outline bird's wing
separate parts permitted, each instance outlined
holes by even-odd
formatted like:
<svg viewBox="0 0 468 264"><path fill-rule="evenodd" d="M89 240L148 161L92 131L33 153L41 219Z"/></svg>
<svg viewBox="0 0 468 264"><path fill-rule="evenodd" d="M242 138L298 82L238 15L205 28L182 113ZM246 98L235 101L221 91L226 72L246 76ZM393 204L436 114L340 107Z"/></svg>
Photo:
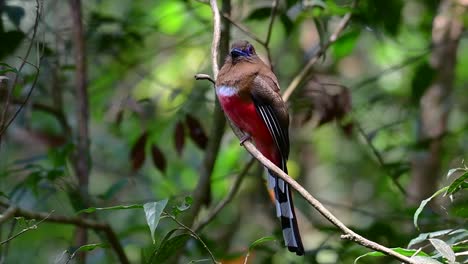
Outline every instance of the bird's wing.
<svg viewBox="0 0 468 264"><path fill-rule="evenodd" d="M259 75L254 79L251 91L252 99L258 113L266 125L277 146L278 150L281 155L281 164L276 164L286 173L288 172L286 164L289 153L289 137L288 133L289 119L287 108L279 93L279 87L276 78L270 70L268 75ZM286 245L290 251L294 252L298 255L303 255L304 251L295 213L290 186L282 179L276 176L272 171L268 170L268 184L270 188L274 189L277 215L281 219L283 237Z"/></svg>
<svg viewBox="0 0 468 264"><path fill-rule="evenodd" d="M258 75L253 81L251 92L252 98L257 111L266 125L280 152L284 163L288 159L289 153L289 132L288 134L289 118L287 108L279 93L279 87L277 83L276 78L265 75ZM285 163L283 168L285 168Z"/></svg>

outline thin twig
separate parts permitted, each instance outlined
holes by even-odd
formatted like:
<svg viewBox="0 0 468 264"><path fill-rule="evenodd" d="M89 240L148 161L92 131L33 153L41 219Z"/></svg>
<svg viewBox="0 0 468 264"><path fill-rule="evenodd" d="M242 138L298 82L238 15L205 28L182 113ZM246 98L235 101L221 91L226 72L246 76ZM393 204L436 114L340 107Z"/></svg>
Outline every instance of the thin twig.
<svg viewBox="0 0 468 264"><path fill-rule="evenodd" d="M0 242L0 246L7 243L12 240L21 235L31 230L37 229L39 224L40 224L48 219L53 212L54 211L52 211L41 220L35 224L32 225L26 228L25 228L18 233L12 236L5 240ZM17 209L13 210L16 211L16 210Z"/></svg>
<svg viewBox="0 0 468 264"><path fill-rule="evenodd" d="M22 110L33 90L37 81L37 76L39 73L39 69L41 57L39 59L37 67L35 66L37 73L33 84L24 102L17 110L11 119L5 124L6 116L11 95L18 81L20 73L27 62L27 60L32 49L37 32L37 30L41 15L41 5L39 0L36 0L36 15L34 24L33 29L33 34L25 55L24 59L22 59L22 62L16 73L15 78L13 82L11 90L8 89L6 98L5 103L5 107L3 111L2 115L0 119L0 147L1 145L1 138L3 134L19 113Z"/></svg>
<svg viewBox="0 0 468 264"><path fill-rule="evenodd" d="M251 32L244 26L240 24L234 20L227 14L222 13L223 17L229 21L229 22L240 30L249 37L257 42L263 46L265 46L265 42L259 38L254 34Z"/></svg>
<svg viewBox="0 0 468 264"><path fill-rule="evenodd" d="M51 215L47 213L30 211L16 207L15 214L13 214L17 217L23 217L27 219L42 219L44 221L52 223L67 224L73 225L79 227L88 228L92 229L96 231L100 231L104 232L106 236L109 243L116 253L120 262L121 263L126 264L130 263L118 238L111 226L106 223L98 222L94 220L77 217L72 217L57 215ZM5 208L9 208L12 206L10 204L0 201L0 206Z"/></svg>
<svg viewBox="0 0 468 264"><path fill-rule="evenodd" d="M16 111L12 117L0 130L0 145L1 143L1 138L2 136L11 124L16 118L22 110L28 101L37 83L39 74L40 73L40 69L39 67L28 62L24 60L22 61L32 66L36 69L36 74L35 74L33 82L24 100ZM15 86L15 81L14 84ZM7 108L7 103L6 106Z"/></svg>
<svg viewBox="0 0 468 264"><path fill-rule="evenodd" d="M204 228L207 224L211 222L218 214L233 198L237 192L240 186L242 181L256 160L253 157L245 166L242 171L238 174L227 196L221 201L217 204L215 208L211 210L208 216L202 221L195 225L194 229L196 233L197 232Z"/></svg>
<svg viewBox="0 0 468 264"><path fill-rule="evenodd" d="M272 5L272 9L269 22L268 27L266 38L264 44L265 49L266 49L268 60L270 64L271 69L273 70L273 64L269 47L270 40L271 38L272 30L275 19L278 6L279 0L274 0Z"/></svg>
<svg viewBox="0 0 468 264"><path fill-rule="evenodd" d="M214 167L220 148L222 138L224 134L226 120L221 108L219 101L215 100L215 104L212 125L208 144L204 155L200 172L200 177L196 187L193 192L194 203L191 208L192 214L190 214L185 222L188 226L192 226L203 205L209 205L211 198L211 178ZM218 50L223 57L227 54L229 46L229 27L227 21L223 21L224 27L221 27L221 23L217 1L212 0L210 5L213 13L214 26L213 33L213 39L211 53L213 77L213 83L216 79L219 69L219 61ZM230 0L223 0L223 10L230 13Z"/></svg>
<svg viewBox="0 0 468 264"><path fill-rule="evenodd" d="M5 222L9 220L10 218L14 217L14 216L16 212L16 208L17 207L11 206L1 215L0 216L0 225Z"/></svg>
<svg viewBox="0 0 468 264"><path fill-rule="evenodd" d="M306 190L297 182L289 176L264 156L250 141L246 141L243 145L247 151L266 167L284 180L303 197L305 198L307 202L311 205L330 222L337 227L342 230L343 233L342 238L358 243L370 249L384 253L406 263L414 264L418 264L415 260L411 259L375 242L369 240L361 236L350 229L337 218ZM236 135L241 139L242 134L235 130Z"/></svg>
<svg viewBox="0 0 468 264"><path fill-rule="evenodd" d="M322 55L327 49L330 46L335 42L351 20L352 13L347 13L341 20L338 26L335 30L331 35L326 43L321 47L315 53L307 63L291 82L283 94L283 101L287 101L291 95L299 85L305 79L309 72L312 67L315 63ZM354 8L356 5L356 0L353 4Z"/></svg>
<svg viewBox="0 0 468 264"><path fill-rule="evenodd" d="M278 9L278 4L279 0L274 0L272 5L272 9L270 17L270 19L268 27L266 39L264 43L265 43L265 46L268 46L271 38L271 35L272 29L276 15L277 7Z"/></svg>
<svg viewBox="0 0 468 264"><path fill-rule="evenodd" d="M412 56L397 64L389 67L374 75L370 77L360 81L355 84L351 85L351 90L356 91L361 88L380 79L382 77L387 74L389 74L399 70L407 66L417 62L421 60L423 58L429 53L431 49L429 47L428 49L424 51L420 54L413 56Z"/></svg>
<svg viewBox="0 0 468 264"><path fill-rule="evenodd" d="M399 190L400 192L406 196L407 196L407 192L406 191L396 178L396 176L392 174L387 170L385 161L380 153L373 144L371 140L367 135L361 126L356 120L355 124L359 133L364 139L367 144L371 149L379 164L389 175L391 179L394 184Z"/></svg>
<svg viewBox="0 0 468 264"><path fill-rule="evenodd" d="M200 242L209 254L214 264L215 263L219 263L215 258L212 252L211 251L201 238L196 233L196 232L178 220L172 215L167 213L164 214L169 217L180 226L189 231L192 236Z"/></svg>
<svg viewBox="0 0 468 264"><path fill-rule="evenodd" d="M212 69L214 80L218 79L217 78L218 73L219 69L218 62L218 54L221 31L221 28L220 15L218 7L217 2L216 0L210 0L210 5L212 10L213 16L213 37L211 50L212 58Z"/></svg>
<svg viewBox="0 0 468 264"><path fill-rule="evenodd" d="M70 127L64 114L64 113L55 107L40 103L36 102L32 102L31 107L36 110L51 114L55 117L60 124L63 130L68 133L70 131ZM24 100L18 99L12 99L12 104L20 105L23 104Z"/></svg>
<svg viewBox="0 0 468 264"><path fill-rule="evenodd" d="M215 82L212 77L207 74L197 74L193 77L197 80L207 80L211 82L213 84L215 84Z"/></svg>

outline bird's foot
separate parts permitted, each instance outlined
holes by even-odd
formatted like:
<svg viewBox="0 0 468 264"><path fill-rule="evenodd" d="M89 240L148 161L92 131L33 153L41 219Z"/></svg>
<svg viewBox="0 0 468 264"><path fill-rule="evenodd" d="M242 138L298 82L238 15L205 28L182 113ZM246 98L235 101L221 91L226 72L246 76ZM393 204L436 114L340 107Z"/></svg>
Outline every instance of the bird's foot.
<svg viewBox="0 0 468 264"><path fill-rule="evenodd" d="M240 140L240 145L243 146L245 141L249 140L251 139L251 135L247 133L245 133Z"/></svg>

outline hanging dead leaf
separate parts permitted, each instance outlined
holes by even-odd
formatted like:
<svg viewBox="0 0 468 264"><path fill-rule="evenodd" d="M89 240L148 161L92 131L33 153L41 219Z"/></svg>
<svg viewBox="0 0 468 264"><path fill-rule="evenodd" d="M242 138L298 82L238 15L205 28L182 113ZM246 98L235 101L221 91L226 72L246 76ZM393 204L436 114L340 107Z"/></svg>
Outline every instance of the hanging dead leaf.
<svg viewBox="0 0 468 264"><path fill-rule="evenodd" d="M178 154L181 155L185 144L185 131L183 123L179 121L175 126L174 137L175 148Z"/></svg>
<svg viewBox="0 0 468 264"><path fill-rule="evenodd" d="M66 142L66 138L62 135L57 135L49 132L36 130L27 130L27 131L30 135L31 139L37 140L38 142L43 144L49 147L58 147L63 146Z"/></svg>
<svg viewBox="0 0 468 264"><path fill-rule="evenodd" d="M165 156L164 155L160 149L154 144L152 144L151 149L152 159L153 163L155 166L157 168L164 174L166 170L167 165Z"/></svg>
<svg viewBox="0 0 468 264"><path fill-rule="evenodd" d="M336 120L346 135L350 135L352 133L353 123L349 120L345 120L346 115L351 111L352 107L351 100L351 96L348 88L342 85L337 84L332 80L327 79L326 77L316 77L308 82L302 92L302 98L309 102L304 116L302 120L302 123L312 120L317 126L319 126Z"/></svg>
<svg viewBox="0 0 468 264"><path fill-rule="evenodd" d="M145 146L147 141L148 133L148 132L144 131L146 132L142 133L133 146L131 150L130 157L132 164L132 171L135 172L139 170L142 166L144 163L146 157L145 150Z"/></svg>
<svg viewBox="0 0 468 264"><path fill-rule="evenodd" d="M186 116L186 123L189 129L189 133L191 138L199 148L203 149L207 149L206 148L208 142L208 138L200 122L194 117L188 114Z"/></svg>
<svg viewBox="0 0 468 264"><path fill-rule="evenodd" d="M118 127L120 127L121 123L122 123L123 117L124 112L123 109L120 109L117 114L115 118L115 125Z"/></svg>

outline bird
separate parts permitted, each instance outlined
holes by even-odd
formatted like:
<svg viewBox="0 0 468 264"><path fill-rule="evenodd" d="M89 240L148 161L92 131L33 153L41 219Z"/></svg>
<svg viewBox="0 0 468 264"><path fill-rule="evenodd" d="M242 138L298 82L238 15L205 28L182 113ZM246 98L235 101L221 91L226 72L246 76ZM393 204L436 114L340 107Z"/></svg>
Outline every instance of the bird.
<svg viewBox="0 0 468 264"><path fill-rule="evenodd" d="M289 133L289 116L287 107L280 94L280 88L277 78L270 68L261 59L256 53L254 46L245 40L240 40L233 43L224 63L219 72L215 85L217 98L225 114L245 135L240 139L241 146L247 140L251 139L259 151L287 174L287 162L290 150ZM290 186L273 172L267 169L268 187L274 191L276 214L280 219L284 241L288 250L300 256L304 254L304 249L298 227Z"/></svg>

